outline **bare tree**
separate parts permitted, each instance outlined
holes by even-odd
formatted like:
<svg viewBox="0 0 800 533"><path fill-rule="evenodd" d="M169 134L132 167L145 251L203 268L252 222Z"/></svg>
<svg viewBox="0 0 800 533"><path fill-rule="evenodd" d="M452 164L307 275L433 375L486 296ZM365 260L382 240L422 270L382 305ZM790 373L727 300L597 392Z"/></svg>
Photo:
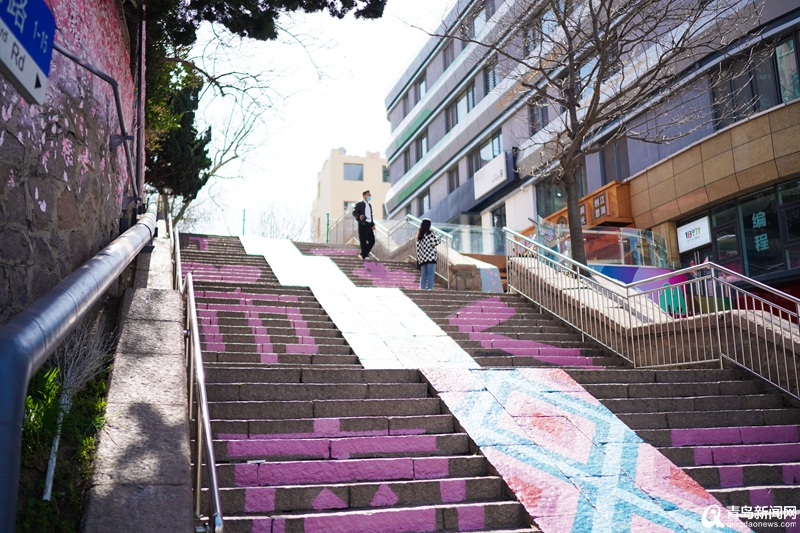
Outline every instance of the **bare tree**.
<svg viewBox="0 0 800 533"><path fill-rule="evenodd" d="M267 203L255 218L256 222L249 233L263 237L279 239L300 240L309 238L309 221L308 210L300 209L293 205L271 201Z"/></svg>
<svg viewBox="0 0 800 533"><path fill-rule="evenodd" d="M727 83L725 73L704 71L700 61L718 52L728 52L734 40L745 39L757 24L761 4L739 0L517 0L504 3L494 18L498 21L485 29L487 11L482 1L476 9L436 37L477 44L480 52L493 58L498 77L514 81L506 88L508 99L525 98L535 108L547 108L552 119L520 147L529 166L520 170L532 175L550 175L565 188L573 259L583 264L587 262L579 210L579 177L586 155L601 149L598 139L608 142L622 138L661 143L684 136L719 119L709 102L716 83ZM724 112L736 112L729 106Z"/></svg>

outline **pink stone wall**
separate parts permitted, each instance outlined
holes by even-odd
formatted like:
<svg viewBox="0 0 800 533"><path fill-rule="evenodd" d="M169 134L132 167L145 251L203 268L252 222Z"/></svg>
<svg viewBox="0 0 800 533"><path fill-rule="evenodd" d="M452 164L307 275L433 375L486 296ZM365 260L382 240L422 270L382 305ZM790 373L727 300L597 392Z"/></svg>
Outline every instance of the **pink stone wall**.
<svg viewBox="0 0 800 533"><path fill-rule="evenodd" d="M109 145L110 135L120 131L112 88L108 84L54 51L46 103L42 105L28 105L5 79L0 78L0 324L4 323L42 295L117 236L123 195L129 193L126 162L122 146L112 152ZM120 0L46 0L54 13L57 28L56 41L117 80L119 84L127 130L132 131L134 111L134 81L131 73L130 40Z"/></svg>

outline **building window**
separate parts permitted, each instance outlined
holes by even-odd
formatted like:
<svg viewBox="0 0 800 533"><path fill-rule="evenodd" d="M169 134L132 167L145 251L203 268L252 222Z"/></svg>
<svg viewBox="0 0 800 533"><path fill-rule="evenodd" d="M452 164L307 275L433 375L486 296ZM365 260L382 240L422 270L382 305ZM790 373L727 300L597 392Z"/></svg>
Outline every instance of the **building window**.
<svg viewBox="0 0 800 533"><path fill-rule="evenodd" d="M616 139L610 142L600 151L601 167L601 171L604 184L628 178L630 174L627 149L627 140L623 138L621 139Z"/></svg>
<svg viewBox="0 0 800 533"><path fill-rule="evenodd" d="M492 226L496 228L502 228L506 226L506 214L505 203L499 207L492 211Z"/></svg>
<svg viewBox="0 0 800 533"><path fill-rule="evenodd" d="M528 104L529 126L530 136L532 136L542 129L549 123L548 116L548 106L547 102L540 100L536 100Z"/></svg>
<svg viewBox="0 0 800 533"><path fill-rule="evenodd" d="M404 174L405 173L407 173L411 168L411 159L409 150L408 149L402 154Z"/></svg>
<svg viewBox="0 0 800 533"><path fill-rule="evenodd" d="M540 18L534 16L522 29L522 49L524 57L531 57L533 52L541 43L542 39L541 26L541 22Z"/></svg>
<svg viewBox="0 0 800 533"><path fill-rule="evenodd" d="M427 92L427 86L425 74L417 81L416 85L417 101L419 102L424 96Z"/></svg>
<svg viewBox="0 0 800 533"><path fill-rule="evenodd" d="M468 170L469 178L473 178L475 173L487 163L502 152L502 137L499 131L489 140L471 153L468 158Z"/></svg>
<svg viewBox="0 0 800 533"><path fill-rule="evenodd" d="M420 161L428 152L428 135L426 130L416 141L416 162Z"/></svg>
<svg viewBox="0 0 800 533"><path fill-rule="evenodd" d="M355 206L357 203L357 201L344 201L343 204L345 213L346 212L350 211L355 208Z"/></svg>
<svg viewBox="0 0 800 533"><path fill-rule="evenodd" d="M447 173L448 187L448 194L453 193L460 185L459 169L457 165Z"/></svg>
<svg viewBox="0 0 800 533"><path fill-rule="evenodd" d="M344 163L344 179L348 181L363 181L363 164L356 164Z"/></svg>
<svg viewBox="0 0 800 533"><path fill-rule="evenodd" d="M446 70L453 62L455 58L455 51L454 42L451 38L446 44L443 49L443 54L442 52L443 60L443 68Z"/></svg>
<svg viewBox="0 0 800 533"><path fill-rule="evenodd" d="M431 208L431 204L430 191L426 190L421 199L421 207L422 205L421 213L423 214L428 212Z"/></svg>
<svg viewBox="0 0 800 533"><path fill-rule="evenodd" d="M489 94L498 84L499 80L498 71L498 62L496 56L487 61L487 63L484 69L484 82L485 94Z"/></svg>
<svg viewBox="0 0 800 533"><path fill-rule="evenodd" d="M402 99L400 103L400 106L403 119L404 118L408 115L409 110L408 99L408 94L405 94Z"/></svg>
<svg viewBox="0 0 800 533"><path fill-rule="evenodd" d="M386 165L382 166L382 180L385 184L391 182L390 172L389 171Z"/></svg>
<svg viewBox="0 0 800 533"><path fill-rule="evenodd" d="M473 81L458 97L457 101L446 109L446 130L449 131L475 107L476 100L475 95L475 86Z"/></svg>
<svg viewBox="0 0 800 533"><path fill-rule="evenodd" d="M495 0L485 0L484 6L484 10L485 20L488 22L496 12Z"/></svg>
<svg viewBox="0 0 800 533"><path fill-rule="evenodd" d="M790 37L780 42L776 47L775 53L777 65L780 93L782 102L787 102L796 98L800 97L800 80L798 77L798 69L794 38Z"/></svg>
<svg viewBox="0 0 800 533"><path fill-rule="evenodd" d="M567 206L567 198L565 189L563 185L554 183L553 177L548 177L536 185L537 212L538 216L544 218L562 209ZM581 166L577 171L578 175L579 196L582 197L586 194L587 187L585 167Z"/></svg>

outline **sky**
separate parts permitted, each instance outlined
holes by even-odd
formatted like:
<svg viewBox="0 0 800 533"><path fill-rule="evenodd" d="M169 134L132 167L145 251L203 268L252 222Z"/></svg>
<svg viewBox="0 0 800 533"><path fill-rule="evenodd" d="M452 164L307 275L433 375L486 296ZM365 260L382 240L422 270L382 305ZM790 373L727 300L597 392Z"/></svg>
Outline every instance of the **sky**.
<svg viewBox="0 0 800 533"><path fill-rule="evenodd" d="M390 133L384 101L388 93L429 37L423 30L434 31L455 0L389 0L383 17L377 20L335 19L325 14L299 14L285 22L286 28L309 44L247 41L229 55L240 58L238 68L250 71L272 71L270 87L274 108L265 113L265 124L250 136L254 148L247 153L244 161L231 163L222 173L241 177L215 180L200 193L197 212L200 218L191 229L196 232L241 235L245 210L244 231L253 235L262 213L277 212L283 217L310 218L311 203L316 192L316 178L331 150L342 147L351 155L365 155L367 151L385 153ZM219 100L207 94L201 102L198 115L199 126L210 125L219 127L232 111Z"/></svg>

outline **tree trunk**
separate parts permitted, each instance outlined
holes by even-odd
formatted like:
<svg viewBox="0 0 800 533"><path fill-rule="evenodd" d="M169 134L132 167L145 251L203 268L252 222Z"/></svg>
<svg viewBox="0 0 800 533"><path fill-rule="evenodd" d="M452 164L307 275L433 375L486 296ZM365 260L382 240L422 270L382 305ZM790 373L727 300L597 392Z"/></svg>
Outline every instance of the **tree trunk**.
<svg viewBox="0 0 800 533"><path fill-rule="evenodd" d="M570 237L571 251L572 259L584 265L588 265L584 243L584 239L580 216L580 191L577 179L572 177L563 179L567 198L567 214Z"/></svg>

